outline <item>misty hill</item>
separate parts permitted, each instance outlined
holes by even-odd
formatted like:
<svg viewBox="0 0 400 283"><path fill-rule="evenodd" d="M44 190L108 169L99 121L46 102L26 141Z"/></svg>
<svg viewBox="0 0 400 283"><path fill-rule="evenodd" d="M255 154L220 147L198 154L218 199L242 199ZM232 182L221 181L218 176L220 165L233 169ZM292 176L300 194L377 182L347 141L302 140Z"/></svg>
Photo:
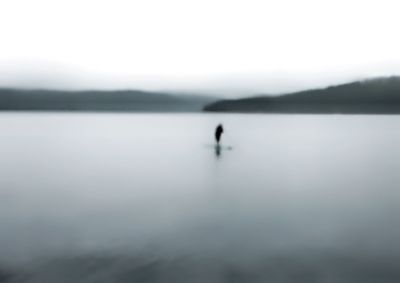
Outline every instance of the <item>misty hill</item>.
<svg viewBox="0 0 400 283"><path fill-rule="evenodd" d="M201 111L206 104L216 100L215 98L195 95L176 95L168 93L139 91L135 90L107 91L72 91L50 90L30 90L20 89L4 88L0 90L0 110L36 110L87 111L140 111L163 112L176 112Z"/></svg>
<svg viewBox="0 0 400 283"><path fill-rule="evenodd" d="M329 87L322 89L309 90L278 96L260 96L248 98L232 100L221 100L205 106L204 111L227 112L258 112L281 113L342 113L355 114L359 113L372 114L400 114L400 77L389 77L355 82Z"/></svg>

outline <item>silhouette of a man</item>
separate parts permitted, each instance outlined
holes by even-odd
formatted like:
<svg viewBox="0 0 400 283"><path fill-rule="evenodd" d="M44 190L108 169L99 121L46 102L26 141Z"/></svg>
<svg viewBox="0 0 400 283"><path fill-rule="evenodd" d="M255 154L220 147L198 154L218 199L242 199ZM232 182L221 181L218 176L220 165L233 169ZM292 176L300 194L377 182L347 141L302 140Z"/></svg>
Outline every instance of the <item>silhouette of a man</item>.
<svg viewBox="0 0 400 283"><path fill-rule="evenodd" d="M223 128L222 124L220 124L216 127L215 132L215 137L217 144L218 145L219 145L221 137L222 134L224 130L223 129Z"/></svg>

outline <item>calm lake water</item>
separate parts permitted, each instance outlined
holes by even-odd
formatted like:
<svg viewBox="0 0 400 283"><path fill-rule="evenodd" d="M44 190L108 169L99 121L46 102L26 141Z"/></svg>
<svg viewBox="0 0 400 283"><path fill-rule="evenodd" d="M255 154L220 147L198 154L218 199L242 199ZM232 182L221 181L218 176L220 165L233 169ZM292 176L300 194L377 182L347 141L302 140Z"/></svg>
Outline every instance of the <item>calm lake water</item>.
<svg viewBox="0 0 400 283"><path fill-rule="evenodd" d="M400 116L185 114L116 114L2 113L0 117L0 282L91 282L95 283L130 282L352 282L400 282ZM225 125L221 152L216 152L213 143L214 127L221 122Z"/></svg>

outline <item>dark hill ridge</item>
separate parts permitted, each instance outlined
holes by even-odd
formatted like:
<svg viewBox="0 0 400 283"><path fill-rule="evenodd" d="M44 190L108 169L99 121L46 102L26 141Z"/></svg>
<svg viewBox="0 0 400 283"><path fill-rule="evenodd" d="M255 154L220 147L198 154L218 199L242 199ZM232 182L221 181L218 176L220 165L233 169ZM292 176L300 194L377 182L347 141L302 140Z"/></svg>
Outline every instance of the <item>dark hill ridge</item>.
<svg viewBox="0 0 400 283"><path fill-rule="evenodd" d="M227 112L252 112L287 113L324 113L371 114L400 114L400 77L389 77L355 82L341 85L333 86L322 89L309 90L278 96L260 96L248 98L232 100L221 100L205 106L204 111Z"/></svg>
<svg viewBox="0 0 400 283"><path fill-rule="evenodd" d="M154 92L149 92L133 90L103 91L73 91L51 90L31 90L4 88L0 90L0 110L38 110L87 111L140 111L163 112L170 112L201 111L206 104L216 100L215 98L203 96L177 95L168 93Z"/></svg>

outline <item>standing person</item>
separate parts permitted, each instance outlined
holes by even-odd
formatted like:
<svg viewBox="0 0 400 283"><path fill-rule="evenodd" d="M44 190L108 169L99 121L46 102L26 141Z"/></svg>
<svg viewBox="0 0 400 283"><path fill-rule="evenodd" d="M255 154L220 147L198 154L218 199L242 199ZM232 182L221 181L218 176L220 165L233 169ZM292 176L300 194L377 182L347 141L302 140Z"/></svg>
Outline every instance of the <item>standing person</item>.
<svg viewBox="0 0 400 283"><path fill-rule="evenodd" d="M216 127L215 132L215 137L217 145L219 145L221 137L222 134L224 130L223 131L223 127L222 124L220 124Z"/></svg>

